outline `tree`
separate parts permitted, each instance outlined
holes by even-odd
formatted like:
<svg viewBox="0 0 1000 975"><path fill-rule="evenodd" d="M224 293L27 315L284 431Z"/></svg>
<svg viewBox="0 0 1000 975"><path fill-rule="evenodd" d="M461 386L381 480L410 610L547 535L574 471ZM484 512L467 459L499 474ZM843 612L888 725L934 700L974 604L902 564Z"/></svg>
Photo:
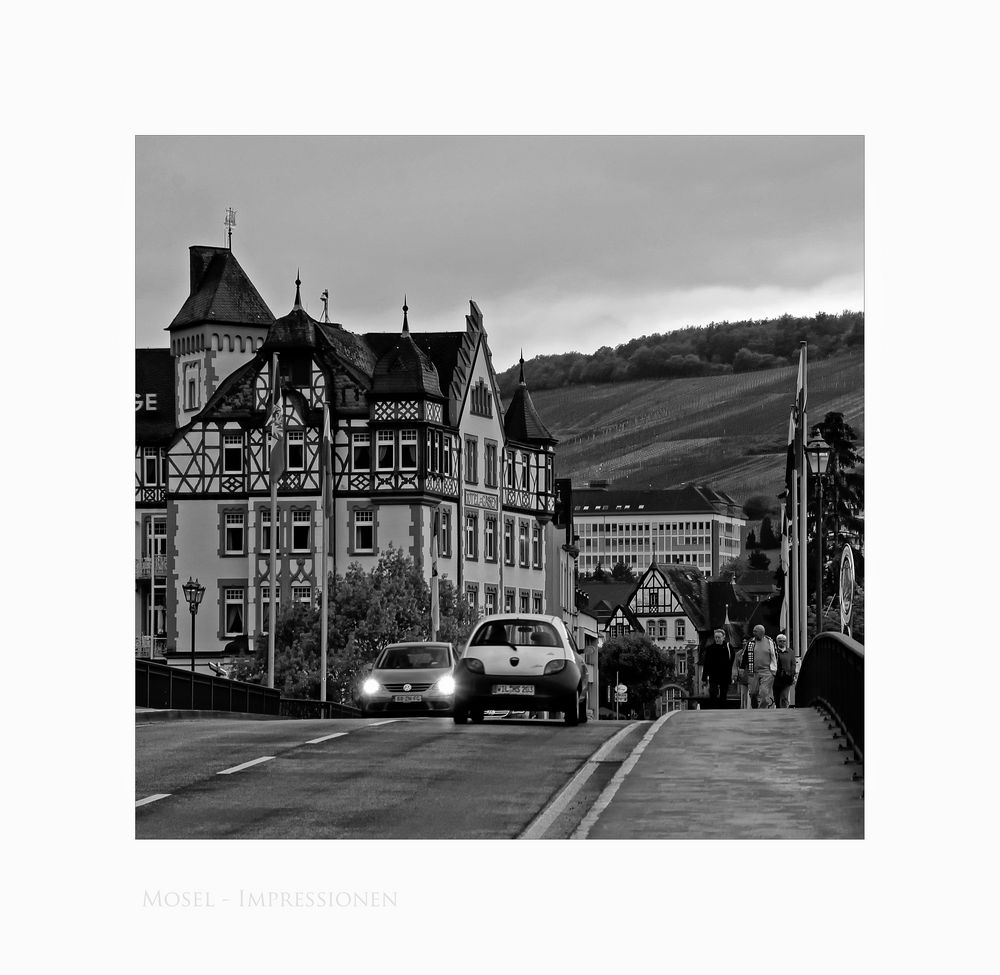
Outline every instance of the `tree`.
<svg viewBox="0 0 1000 975"><path fill-rule="evenodd" d="M752 529L748 534L746 544L747 550L755 550L759 547L756 535Z"/></svg>
<svg viewBox="0 0 1000 975"><path fill-rule="evenodd" d="M599 673L602 686L614 688L617 679L628 687L629 704L648 705L654 701L663 685L673 672L673 661L645 635L633 633L613 638L605 643L599 654Z"/></svg>
<svg viewBox="0 0 1000 975"><path fill-rule="evenodd" d="M763 495L754 495L749 498L743 506L743 510L747 519L753 521L760 520L769 514L780 514L780 507L777 500Z"/></svg>
<svg viewBox="0 0 1000 975"><path fill-rule="evenodd" d="M734 581L738 576L743 574L749 567L746 556L741 556L729 559L722 564L720 568L720 578L724 581Z"/></svg>
<svg viewBox="0 0 1000 975"><path fill-rule="evenodd" d="M765 549L773 549L780 547L780 540L775 533L770 516L765 516L762 521L759 539L759 547Z"/></svg>
<svg viewBox="0 0 1000 975"><path fill-rule="evenodd" d="M630 565L624 561L620 561L614 565L612 572L612 577L615 581L624 582L631 582L635 581L635 575Z"/></svg>
<svg viewBox="0 0 1000 975"><path fill-rule="evenodd" d="M345 574L330 581L328 625L327 669L328 699L347 703L353 699L359 677L389 643L429 639L430 591L421 571L403 551L390 546L370 572L353 562ZM275 685L285 696L318 698L320 679L320 611L297 603L280 607L275 630ZM439 582L440 614L439 639L458 645L468 637L476 618L476 609L468 604L451 581L443 577ZM258 633L253 656L238 661L234 678L261 683L266 679L267 635Z"/></svg>
<svg viewBox="0 0 1000 975"><path fill-rule="evenodd" d="M770 566L770 562L768 558L763 552L758 549L752 552L749 558L748 565L750 569L759 570L767 570Z"/></svg>
<svg viewBox="0 0 1000 975"><path fill-rule="evenodd" d="M608 575L601 564L599 562L594 568L592 576L593 580L597 582L603 582L607 581Z"/></svg>

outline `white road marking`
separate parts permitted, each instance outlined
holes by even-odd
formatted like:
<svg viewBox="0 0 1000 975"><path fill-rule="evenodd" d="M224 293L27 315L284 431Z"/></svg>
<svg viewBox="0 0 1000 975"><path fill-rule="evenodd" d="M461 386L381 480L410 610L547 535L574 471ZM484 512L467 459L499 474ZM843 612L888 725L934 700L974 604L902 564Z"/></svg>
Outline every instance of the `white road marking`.
<svg viewBox="0 0 1000 975"><path fill-rule="evenodd" d="M374 727L400 721L402 719L388 719L371 723L364 727Z"/></svg>
<svg viewBox="0 0 1000 975"><path fill-rule="evenodd" d="M153 794L135 802L135 807L137 808L144 805L149 804L164 798L166 798L171 794Z"/></svg>
<svg viewBox="0 0 1000 975"><path fill-rule="evenodd" d="M241 764L219 772L217 774L221 775L226 774L232 774L267 761L272 760L276 756L264 756Z"/></svg>
<svg viewBox="0 0 1000 975"><path fill-rule="evenodd" d="M570 781L528 826L518 839L541 839L553 823L569 805L598 766L621 740L640 723L632 722L601 745L584 764Z"/></svg>
<svg viewBox="0 0 1000 975"><path fill-rule="evenodd" d="M306 744L316 744L347 735L349 732L339 732L307 741Z"/></svg>
<svg viewBox="0 0 1000 975"><path fill-rule="evenodd" d="M677 711L672 711L665 714L655 722L615 774L573 833L570 839L586 839L601 814L611 802L625 778L630 772L649 743L662 726Z"/></svg>

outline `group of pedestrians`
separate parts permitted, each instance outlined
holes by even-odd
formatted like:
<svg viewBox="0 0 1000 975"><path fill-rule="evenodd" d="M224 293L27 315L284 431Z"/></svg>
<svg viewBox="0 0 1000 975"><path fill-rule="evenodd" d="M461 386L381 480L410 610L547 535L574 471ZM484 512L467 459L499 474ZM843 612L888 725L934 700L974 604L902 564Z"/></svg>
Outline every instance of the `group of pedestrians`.
<svg viewBox="0 0 1000 975"><path fill-rule="evenodd" d="M703 670L703 674L708 683L708 709L725 707L730 685L735 682L740 689L740 708L788 708L791 689L795 679L795 657L787 642L787 637L781 632L774 640L766 635L764 627L758 623L753 629L752 635L739 650L734 650L728 641L724 629L714 630L714 642L706 648Z"/></svg>

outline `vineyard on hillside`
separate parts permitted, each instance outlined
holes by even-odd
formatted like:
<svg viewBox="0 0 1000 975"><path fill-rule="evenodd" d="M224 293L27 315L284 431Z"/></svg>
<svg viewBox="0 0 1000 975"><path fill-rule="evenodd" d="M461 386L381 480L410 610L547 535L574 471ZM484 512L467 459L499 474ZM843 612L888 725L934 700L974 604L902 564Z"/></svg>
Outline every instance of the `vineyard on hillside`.
<svg viewBox="0 0 1000 975"><path fill-rule="evenodd" d="M671 380L655 379L534 391L531 395L540 415L560 442L557 449L558 473L579 484L596 477L632 487L669 487L692 481L707 482L722 488L740 500L757 493L773 495L782 490L789 411L794 395L797 368L792 366L765 371ZM864 431L864 354L854 352L814 363L809 370L809 412L812 423L831 410L840 411L857 432L863 449Z"/></svg>

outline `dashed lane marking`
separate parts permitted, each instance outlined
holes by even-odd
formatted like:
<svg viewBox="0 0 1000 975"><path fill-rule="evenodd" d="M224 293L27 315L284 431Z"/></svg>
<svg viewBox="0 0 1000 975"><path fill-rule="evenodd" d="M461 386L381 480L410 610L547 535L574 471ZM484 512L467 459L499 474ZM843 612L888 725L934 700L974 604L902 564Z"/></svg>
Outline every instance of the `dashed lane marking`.
<svg viewBox="0 0 1000 975"><path fill-rule="evenodd" d="M678 712L670 711L657 720L636 746L594 803L570 838L575 839L586 839L601 814L611 802L624 780L634 767L645 748L667 720Z"/></svg>
<svg viewBox="0 0 1000 975"><path fill-rule="evenodd" d="M135 807L137 808L157 801L164 798L166 798L171 794L153 794L135 802Z"/></svg>
<svg viewBox="0 0 1000 975"><path fill-rule="evenodd" d="M400 721L402 719L396 718L398 719L388 719L374 722L363 727L374 727Z"/></svg>
<svg viewBox="0 0 1000 975"><path fill-rule="evenodd" d="M347 735L349 732L340 732L313 739L304 743L308 744L316 744Z"/></svg>
<svg viewBox="0 0 1000 975"><path fill-rule="evenodd" d="M219 772L216 774L223 775L232 774L253 766L272 760L276 756L264 756L241 764Z"/></svg>
<svg viewBox="0 0 1000 975"><path fill-rule="evenodd" d="M599 765L620 741L641 722L632 722L601 745L584 764L570 781L528 826L520 835L518 839L542 839L546 832L573 800Z"/></svg>

